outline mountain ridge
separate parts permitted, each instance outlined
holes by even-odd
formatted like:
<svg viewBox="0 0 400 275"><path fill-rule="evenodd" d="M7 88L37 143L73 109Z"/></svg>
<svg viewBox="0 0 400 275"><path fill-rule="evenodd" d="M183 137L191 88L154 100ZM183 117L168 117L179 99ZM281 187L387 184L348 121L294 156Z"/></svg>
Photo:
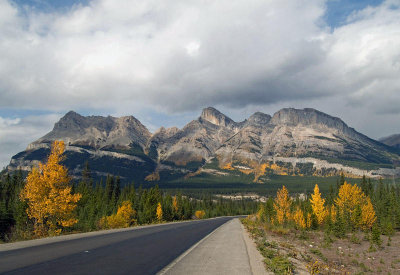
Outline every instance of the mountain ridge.
<svg viewBox="0 0 400 275"><path fill-rule="evenodd" d="M269 174L319 174L324 176L336 174L345 170L351 175L358 176L365 174L371 176L397 173L397 170L390 171L386 170L400 160L399 154L393 149L356 131L340 119L311 108L299 109L285 108L275 112L272 116L261 112L256 112L244 121L236 122L213 107L203 108L200 116L179 129L175 127L167 128L162 127L152 134L139 120L132 116L119 117L83 116L73 111L69 112L56 123L52 131L29 145L26 150L14 156L7 168L10 171L20 169L28 170L39 161L43 161L52 141L59 139L64 140L66 144L67 165L77 177L84 161L89 159L98 175L110 173L141 181L186 177L206 171L210 163L217 162L217 169L229 173L234 172L254 174L254 181L258 182L267 180ZM347 166L353 162L367 163L378 168L380 164L385 170L376 169L364 170ZM309 171L303 167L305 162L311 164L313 168Z"/></svg>
<svg viewBox="0 0 400 275"><path fill-rule="evenodd" d="M385 137L379 139L379 141L389 146L391 146L400 149L400 134L395 134Z"/></svg>

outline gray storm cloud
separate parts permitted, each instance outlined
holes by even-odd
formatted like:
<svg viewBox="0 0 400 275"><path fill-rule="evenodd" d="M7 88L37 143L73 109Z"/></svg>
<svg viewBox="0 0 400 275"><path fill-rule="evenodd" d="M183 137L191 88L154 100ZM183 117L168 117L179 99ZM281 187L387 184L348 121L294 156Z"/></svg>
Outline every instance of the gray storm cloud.
<svg viewBox="0 0 400 275"><path fill-rule="evenodd" d="M114 115L128 114L136 116L153 129L162 126L182 125L199 114L200 109L207 106L216 106L237 120L243 120L256 110L271 113L283 107L312 107L341 118L352 127L374 138L400 132L398 120L400 109L400 7L398 0L387 0L380 5L353 12L341 26L332 29L322 20L326 10L326 1L314 0L262 0L214 1L92 0L86 6L76 5L67 10L46 13L26 6L18 6L10 0L0 0L0 108L39 110L54 114L10 119L6 113L0 119L0 166L6 165L12 155L24 149L28 143L48 132L60 114L71 109Z"/></svg>
<svg viewBox="0 0 400 275"><path fill-rule="evenodd" d="M144 104L155 106L170 111L185 111L208 105L245 106L343 96L346 101L373 107L376 112L388 110L399 113L400 61L400 17L399 4L394 1L388 1L377 7L369 7L350 16L348 23L331 31L322 20L325 10L323 1L173 1L118 1L104 0L92 1L86 6L75 6L65 13L42 13L32 10L18 11L18 7L8 0L0 0L0 104L7 107L64 110L66 105L70 108L103 108L118 109L121 103Z"/></svg>

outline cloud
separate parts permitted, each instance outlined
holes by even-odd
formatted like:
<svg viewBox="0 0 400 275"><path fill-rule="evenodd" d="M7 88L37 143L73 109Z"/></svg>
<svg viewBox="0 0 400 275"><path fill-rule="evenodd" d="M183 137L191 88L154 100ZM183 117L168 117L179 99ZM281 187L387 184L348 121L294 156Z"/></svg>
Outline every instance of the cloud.
<svg viewBox="0 0 400 275"><path fill-rule="evenodd" d="M23 151L27 145L45 134L52 128L53 124L62 116L57 114L48 114L50 115L28 116L21 118L8 118L0 117L0 146L1 150L0 159L0 170L8 164L12 156L18 152Z"/></svg>
<svg viewBox="0 0 400 275"><path fill-rule="evenodd" d="M0 107L20 108L57 111L87 109L108 110L112 113L128 112L135 115L137 111L148 108L171 113L190 112L206 106L222 106L229 110L249 108L254 105L268 110L268 106L295 105L309 106L310 102L319 102L316 107L329 110L332 98L340 99L339 104L356 107L363 114L373 113L377 116L400 113L400 77L400 4L394 0L353 12L344 24L332 30L323 20L326 13L326 2L317 0L307 0L186 1L93 0L86 5L75 5L68 10L45 12L15 5L12 1L0 0Z"/></svg>

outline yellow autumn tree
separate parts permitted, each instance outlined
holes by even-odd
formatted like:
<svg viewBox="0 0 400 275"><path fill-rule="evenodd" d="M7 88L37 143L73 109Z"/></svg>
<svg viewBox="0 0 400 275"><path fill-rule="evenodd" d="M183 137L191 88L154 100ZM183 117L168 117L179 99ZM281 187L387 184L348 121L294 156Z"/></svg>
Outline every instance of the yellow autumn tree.
<svg viewBox="0 0 400 275"><path fill-rule="evenodd" d="M319 225L321 225L323 222L328 213L324 206L325 200L321 196L318 185L316 184L314 189L314 193L310 196L312 197L310 200L313 212L315 215L317 219Z"/></svg>
<svg viewBox="0 0 400 275"><path fill-rule="evenodd" d="M302 210L298 207L293 215L293 219L295 223L298 228L302 229L306 228L306 222L304 218L304 214Z"/></svg>
<svg viewBox="0 0 400 275"><path fill-rule="evenodd" d="M163 213L161 203L158 203L156 213L157 219L160 223L161 222L163 217Z"/></svg>
<svg viewBox="0 0 400 275"><path fill-rule="evenodd" d="M331 205L330 212L330 213L331 220L334 224L336 221L337 212L336 209L334 205Z"/></svg>
<svg viewBox="0 0 400 275"><path fill-rule="evenodd" d="M257 212L256 216L258 220L262 220L265 215L265 209L263 204L260 204L259 206L259 210Z"/></svg>
<svg viewBox="0 0 400 275"><path fill-rule="evenodd" d="M307 213L306 227L309 228L311 228L312 222L312 220L311 213Z"/></svg>
<svg viewBox="0 0 400 275"><path fill-rule="evenodd" d="M197 210L195 213L195 217L198 219L202 219L205 215L205 211L203 210Z"/></svg>
<svg viewBox="0 0 400 275"><path fill-rule="evenodd" d="M176 196L174 196L173 199L172 203L172 207L174 212L178 212L178 204Z"/></svg>
<svg viewBox="0 0 400 275"><path fill-rule="evenodd" d="M104 217L100 220L99 224L101 228L117 228L128 227L135 223L137 221L133 218L136 216L136 212L132 207L132 203L129 201L124 201L120 207L118 209L116 214L105 217Z"/></svg>
<svg viewBox="0 0 400 275"><path fill-rule="evenodd" d="M278 189L277 193L277 197L275 199L273 206L276 213L276 217L277 221L279 224L283 224L290 219L290 214L291 199L288 194L288 191L284 185L282 189Z"/></svg>
<svg viewBox="0 0 400 275"><path fill-rule="evenodd" d="M28 206L27 211L29 218L33 219L34 225L34 232L36 236L40 237L48 235L55 235L60 234L63 228L72 226L79 221L75 218L74 211L81 196L80 194L71 194L72 187L68 173L68 169L59 163L63 160L63 155L65 148L64 141L55 141L52 145L51 152L45 164L40 163L38 168L34 167L27 177L26 184L20 194L20 198L27 201Z"/></svg>
<svg viewBox="0 0 400 275"><path fill-rule="evenodd" d="M348 215L350 221L354 226L358 226L360 222L360 217L363 205L365 205L367 202L365 194L362 192L361 188L356 185L357 184L352 185L346 182L340 187L339 191L338 196L335 200L335 203L338 208L339 212L338 214L343 215ZM348 217L346 216L345 219Z"/></svg>
<svg viewBox="0 0 400 275"><path fill-rule="evenodd" d="M367 197L366 202L362 207L361 218L361 227L364 229L371 229L376 220L377 219L375 213L373 206L369 197Z"/></svg>

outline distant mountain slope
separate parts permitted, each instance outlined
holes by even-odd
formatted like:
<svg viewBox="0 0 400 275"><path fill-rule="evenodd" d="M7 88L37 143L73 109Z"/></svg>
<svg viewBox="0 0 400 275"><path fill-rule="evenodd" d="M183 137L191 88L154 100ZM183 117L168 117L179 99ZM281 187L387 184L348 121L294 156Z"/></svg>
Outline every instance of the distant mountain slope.
<svg viewBox="0 0 400 275"><path fill-rule="evenodd" d="M28 170L39 161L43 161L49 152L51 142L58 139L64 140L67 145L66 152L67 158L65 163L75 176L79 176L86 159L97 175L102 176L111 173L129 180L144 181L168 180L185 177L198 177L205 174L212 174L219 177L223 175L240 173L251 176L255 182L264 182L268 180L268 175L276 174L287 175L317 175L328 176L344 172L351 176L363 176L389 175L400 171L391 169L400 159L396 149L369 138L346 125L342 120L313 109L300 109L287 108L280 110L272 116L257 112L244 121L237 123L211 106L203 110L199 118L190 122L181 129L175 127L167 129L163 127L153 134L133 116L119 118L95 116L84 117L72 111L68 113L56 123L52 131L28 146L26 150L13 157L7 169L11 171L17 169Z"/></svg>
<svg viewBox="0 0 400 275"><path fill-rule="evenodd" d="M400 149L400 134L395 134L393 135L379 139L379 141L389 146L395 147Z"/></svg>
<svg viewBox="0 0 400 275"><path fill-rule="evenodd" d="M44 161L49 153L51 143L55 140L64 140L66 144L66 158L65 163L75 176L79 176L85 161L89 162L92 169L98 176L104 176L109 173L119 175L125 178L141 180L155 169L155 162L144 153L144 148L151 136L151 134L145 126L138 120L132 116L120 117L121 118L110 117L92 116L84 117L72 111L70 111L56 123L52 131L29 145L26 150L14 156L11 161L8 170L22 169L23 170L30 170L32 165L37 165L38 161Z"/></svg>

